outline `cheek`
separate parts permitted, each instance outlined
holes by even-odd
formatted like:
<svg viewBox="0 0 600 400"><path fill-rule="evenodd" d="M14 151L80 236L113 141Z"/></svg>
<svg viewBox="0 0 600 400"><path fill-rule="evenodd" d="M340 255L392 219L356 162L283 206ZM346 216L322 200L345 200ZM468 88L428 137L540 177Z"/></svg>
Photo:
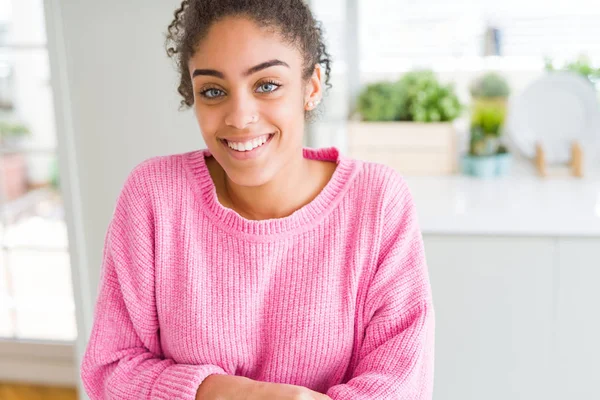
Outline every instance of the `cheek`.
<svg viewBox="0 0 600 400"><path fill-rule="evenodd" d="M208 110L204 108L199 108L201 109L196 109L196 118L203 137L207 139L214 136L218 130L221 118L218 111Z"/></svg>
<svg viewBox="0 0 600 400"><path fill-rule="evenodd" d="M289 127L297 126L298 122L303 120L304 116L303 111L302 99L299 95L295 94L286 96L271 103L266 103L264 109L264 115L268 117L274 123L286 127L289 132Z"/></svg>

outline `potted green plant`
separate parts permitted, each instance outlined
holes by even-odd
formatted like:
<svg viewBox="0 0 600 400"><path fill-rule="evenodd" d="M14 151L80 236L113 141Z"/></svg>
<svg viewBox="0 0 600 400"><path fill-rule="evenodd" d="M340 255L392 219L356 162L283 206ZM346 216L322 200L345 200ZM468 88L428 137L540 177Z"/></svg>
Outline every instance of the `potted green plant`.
<svg viewBox="0 0 600 400"><path fill-rule="evenodd" d="M569 62L565 63L562 68L558 69L554 66L554 62L549 58L546 58L545 63L545 69L550 72L558 70L575 72L579 74L594 83L600 79L600 68L593 67L590 59L586 55L581 55L577 58Z"/></svg>
<svg viewBox="0 0 600 400"><path fill-rule="evenodd" d="M450 174L456 172L456 132L452 122L462 113L463 109L452 84L442 84L431 70L417 70L405 74L396 81L382 81L369 84L361 92L358 98L354 121L349 122L349 149L352 156L368 160L385 163L394 167L403 173L420 174Z"/></svg>
<svg viewBox="0 0 600 400"><path fill-rule="evenodd" d="M1 144L5 147L13 148L17 148L22 147L24 141L31 133L28 127L22 123L5 121L0 121L0 140Z"/></svg>
<svg viewBox="0 0 600 400"><path fill-rule="evenodd" d="M25 155L22 150L25 139L30 135L30 131L27 126L21 123L4 120L0 122L0 146L5 150L0 155L0 165L1 183L0 190L3 198L8 201L16 199L26 193L28 184L27 173L27 167Z"/></svg>
<svg viewBox="0 0 600 400"><path fill-rule="evenodd" d="M487 72L474 80L471 84L470 89L471 95L475 98L500 99L506 99L510 93L510 87L506 79L500 74L496 72Z"/></svg>
<svg viewBox="0 0 600 400"><path fill-rule="evenodd" d="M401 107L403 100L404 93L400 90L394 82L383 81L370 84L365 87L358 99L358 109L363 121L373 122L380 121L396 121L400 119Z"/></svg>
<svg viewBox="0 0 600 400"><path fill-rule="evenodd" d="M491 155L496 153L500 144L500 137L501 129L506 117L506 112L504 108L498 106L482 104L478 104L475 108L471 121L471 131L473 132L470 143L470 154L479 156L486 155Z"/></svg>
<svg viewBox="0 0 600 400"><path fill-rule="evenodd" d="M507 100L510 94L510 87L507 80L500 74L496 72L488 72L476 78L470 85L470 91L473 101L473 105L476 106L479 104L492 104L506 109Z"/></svg>
<svg viewBox="0 0 600 400"><path fill-rule="evenodd" d="M505 175L509 171L512 157L504 145L501 144L501 140L502 128L506 118L506 108L500 104L486 103L480 103L475 106L471 121L469 150L469 154L463 157L462 161L463 171L468 174L480 177L489 177Z"/></svg>

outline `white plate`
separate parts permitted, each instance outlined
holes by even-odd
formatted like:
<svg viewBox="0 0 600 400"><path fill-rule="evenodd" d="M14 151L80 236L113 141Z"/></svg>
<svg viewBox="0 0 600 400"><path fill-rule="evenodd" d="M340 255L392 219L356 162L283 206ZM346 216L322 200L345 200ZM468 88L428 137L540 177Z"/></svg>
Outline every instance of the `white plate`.
<svg viewBox="0 0 600 400"><path fill-rule="evenodd" d="M547 74L530 85L517 97L510 104L507 122L507 130L514 143L524 155L533 158L535 154L535 146L538 141L542 144L548 163L567 163L571 158L571 147L573 142L577 141L585 148L595 145L600 133L600 107L594 87L589 81L579 75L569 72L553 72Z"/></svg>

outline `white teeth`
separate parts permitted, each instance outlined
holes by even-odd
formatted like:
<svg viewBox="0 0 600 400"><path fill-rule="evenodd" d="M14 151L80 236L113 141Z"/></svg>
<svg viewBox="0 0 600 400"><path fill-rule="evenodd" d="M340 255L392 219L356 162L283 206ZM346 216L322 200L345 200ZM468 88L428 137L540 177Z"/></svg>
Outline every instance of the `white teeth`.
<svg viewBox="0 0 600 400"><path fill-rule="evenodd" d="M268 140L270 135L263 135L263 136L256 138L246 142L232 142L226 141L228 146L233 149L237 151L249 151L261 146Z"/></svg>

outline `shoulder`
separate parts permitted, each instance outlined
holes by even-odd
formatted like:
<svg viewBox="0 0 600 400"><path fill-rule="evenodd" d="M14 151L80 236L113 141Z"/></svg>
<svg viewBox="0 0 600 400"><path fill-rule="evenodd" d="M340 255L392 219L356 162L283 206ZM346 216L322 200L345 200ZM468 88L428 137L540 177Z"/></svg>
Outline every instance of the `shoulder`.
<svg viewBox="0 0 600 400"><path fill-rule="evenodd" d="M184 162L185 158L190 153L180 153L176 154L154 156L144 159L133 166L126 175L122 188L122 193L131 193L151 195L157 193L164 186L170 186L184 174Z"/></svg>
<svg viewBox="0 0 600 400"><path fill-rule="evenodd" d="M181 153L179 154L163 155L147 158L136 164L129 171L124 185L131 184L139 184L142 182L150 180L163 179L182 167L183 163L183 158L189 153Z"/></svg>
<svg viewBox="0 0 600 400"><path fill-rule="evenodd" d="M153 232L160 223L161 227L170 218L166 218L173 210L174 200L181 200L181 196L183 184L178 184L183 181L184 171L184 159L189 153L155 156L144 159L136 164L127 172L126 177L115 202L109 227L110 241L121 241L125 238L138 241L139 243L146 242L153 237Z"/></svg>
<svg viewBox="0 0 600 400"><path fill-rule="evenodd" d="M143 208L149 210L155 208L157 200L165 191L165 188L174 188L180 186L172 184L180 179L176 178L183 175L183 159L187 153L155 156L144 159L136 164L127 172L119 193L115 208L122 209Z"/></svg>
<svg viewBox="0 0 600 400"><path fill-rule="evenodd" d="M409 188L404 178L398 171L391 167L386 165L374 162L358 161L363 164L357 177L357 188L360 192L376 201L384 212L390 208L397 209L403 205L412 205L412 196Z"/></svg>

